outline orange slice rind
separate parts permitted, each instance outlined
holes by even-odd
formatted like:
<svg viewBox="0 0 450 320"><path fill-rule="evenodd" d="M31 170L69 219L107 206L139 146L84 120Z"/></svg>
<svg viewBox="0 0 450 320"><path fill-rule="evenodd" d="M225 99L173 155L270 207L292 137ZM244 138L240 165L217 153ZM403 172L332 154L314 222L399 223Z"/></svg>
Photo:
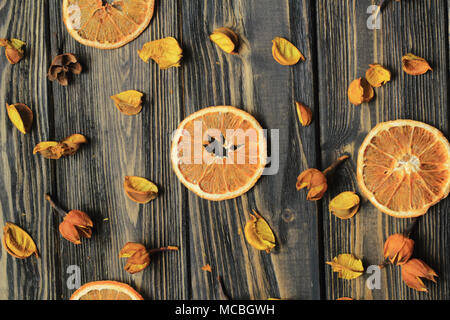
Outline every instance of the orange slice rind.
<svg viewBox="0 0 450 320"><path fill-rule="evenodd" d="M85 284L75 291L69 300L143 300L143 297L135 290L127 284L115 281L93 281Z"/></svg>

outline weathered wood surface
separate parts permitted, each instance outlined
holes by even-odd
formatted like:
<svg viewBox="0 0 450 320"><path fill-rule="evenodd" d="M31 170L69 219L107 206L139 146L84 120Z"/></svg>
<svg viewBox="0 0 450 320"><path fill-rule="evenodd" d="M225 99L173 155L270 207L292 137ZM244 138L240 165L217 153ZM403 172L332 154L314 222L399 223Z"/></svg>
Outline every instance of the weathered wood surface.
<svg viewBox="0 0 450 320"><path fill-rule="evenodd" d="M62 22L60 1L2 0L0 4L0 37L17 37L27 41L27 58L13 67L0 53L0 104L22 102L32 107L36 117L31 133L24 136L10 124L4 107L0 107L0 143L1 189L0 224L15 222L30 232L39 247L41 259L16 260L0 250L0 299L67 299L73 291L66 286L69 265L80 266L82 282L106 279L124 281L136 287L148 299L217 299L216 276L221 275L228 293L235 299L264 299L268 297L291 299L334 299L345 295L360 299L449 299L449 279L450 259L447 253L449 238L448 199L435 206L418 224L415 255L427 261L439 274L438 284L432 284L428 294L414 292L402 284L399 269L390 267L383 270L380 290L368 290L365 284L366 276L350 281L338 279L324 263L339 253L352 252L363 258L366 265L381 263L383 242L390 233L402 230L409 221L387 217L365 201L360 213L349 221L338 220L327 211L329 199L341 191L356 190L355 173L358 147L368 130L378 122L398 118L409 118L426 122L440 128L448 137L448 24L448 6L440 0L415 0L389 3L382 15L381 30L367 29L369 0L325 1L214 0L194 1L158 1L155 14L149 27L139 38L119 50L103 51L83 46L69 36ZM218 203L200 199L182 186L171 170L169 157L170 135L184 117L204 107L213 105L233 105L252 113L266 129L279 129L279 144L273 135L270 144L279 146L279 168L277 174L263 176L254 188L242 197ZM92 239L77 247L61 238L57 231L59 220L42 197L48 191L66 209L79 209L88 212L96 226ZM352 157L339 169L324 201L316 203L306 201L305 193L295 191L296 175L308 167L324 167L345 151ZM348 103L346 92L349 81L364 75L367 65L373 62L383 63L393 71L394 80L376 91L376 98L370 103L356 108ZM144 64L135 53L145 42L167 36L177 37L185 50L182 67L161 71L155 63ZM177 245L182 250L158 255L143 273L127 275L117 254L126 241L141 241L150 247ZM274 229L279 246L271 255L255 251L244 239L243 228L253 208L263 215ZM31 155L34 145L40 141L62 138L76 132L86 135L90 141L75 156L54 161ZM46 80L46 72L53 56L70 51L80 58L85 70L66 88ZM162 188L161 196L148 205L137 205L124 196L122 186L124 175L146 176ZM291 68L278 65L271 56L271 38L283 36L297 45L307 60ZM125 116L116 110L109 96L127 89L135 89L145 93L145 105L139 116ZM208 40L208 34L221 25L234 28L242 40L239 56L226 55ZM410 51L426 58L432 63L433 71L421 77L408 76L401 71L400 57ZM311 127L299 126L294 107L294 101L300 101L313 108L315 121ZM212 265L213 274L200 270L204 264Z"/></svg>

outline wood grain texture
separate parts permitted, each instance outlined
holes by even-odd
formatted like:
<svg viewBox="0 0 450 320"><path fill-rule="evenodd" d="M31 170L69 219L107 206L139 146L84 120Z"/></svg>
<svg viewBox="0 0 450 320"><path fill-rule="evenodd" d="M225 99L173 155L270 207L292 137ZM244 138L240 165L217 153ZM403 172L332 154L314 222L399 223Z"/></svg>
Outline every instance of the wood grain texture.
<svg viewBox="0 0 450 320"><path fill-rule="evenodd" d="M446 21L446 3L439 1L415 1L389 2L382 14L381 30L371 30L367 28L367 9L372 1L317 1L318 34L318 51L320 115L322 166L326 166L340 154L347 152L351 154L351 160L341 167L333 179L323 210L327 210L329 200L340 192L348 190L357 190L356 179L356 159L359 146L369 130L379 122L402 118L418 120L434 125L448 135L448 36L445 25L435 21ZM416 241L414 255L426 261L440 275L438 284L428 283L430 293L418 293L406 287L402 282L399 268L389 267L382 270L381 289L369 290L365 284L368 275L352 281L339 279L328 267L326 271L326 297L332 300L346 295L358 299L448 299L449 289L448 271L450 260L445 250L449 235L448 198L435 206L420 220L418 230L413 236ZM383 260L382 253L384 241L390 234L403 231L409 221L390 217L376 210L369 202L365 200L358 215L349 220L340 220L329 214L324 214L325 261L340 253L351 252L362 258L366 266L379 263ZM364 76L369 64L376 62L392 70L393 78L387 85L376 89L375 98L370 102L357 107L350 104L347 98L347 86L354 79ZM418 77L406 75L401 68L401 57L408 52L424 57L433 65L433 71Z"/></svg>
<svg viewBox="0 0 450 320"><path fill-rule="evenodd" d="M190 192L188 196L190 223L192 298L209 299L218 297L214 286L216 274L222 275L225 286L234 299L264 299L268 297L279 297L287 299L317 299L320 295L319 291L317 219L315 204L305 202L305 195L295 190L296 177L300 170L314 164L315 153L306 153L315 148L314 128L299 128L294 102L297 98L308 105L314 101L312 83L306 79L312 76L312 60L311 39L307 36L311 26L307 23L310 12L308 4L300 6L288 2L259 1L194 1L184 2L182 7L183 45L187 50L184 73L184 103L187 115L204 107L215 105L230 105L242 108L254 115L264 128L279 130L279 138L269 139L271 145L280 149L273 153L279 155L277 175L264 175L253 189L242 197L218 203L202 200ZM253 208L259 212L271 225L277 237L278 247L271 255L254 250L246 241L243 234L244 226ZM289 38L300 46L308 61L293 67L281 66L274 61L271 54L272 38L282 36ZM224 26L233 29L242 38L238 56L225 54L207 38L214 30ZM208 262L213 268L213 274L205 273L199 269Z"/></svg>
<svg viewBox="0 0 450 320"><path fill-rule="evenodd" d="M2 247L0 254L0 299L56 299L59 293L53 284L59 276L57 237L52 227L54 220L45 209L43 197L35 197L35 194L41 194L47 190L52 190L53 165L32 154L33 147L41 140L45 140L53 129L52 115L53 111L52 101L48 97L48 84L42 80L45 76L49 50L48 25L46 21L47 5L43 2L31 2L24 6L24 1L0 1L0 17L21 17L17 19L0 19L0 37L21 39L26 42L26 56L19 64L10 65L4 54L4 47L0 51L0 122L0 163L2 175L0 182L1 193L0 222L2 229L6 222L12 222L27 230L35 241L41 256L39 260L33 257L25 260L16 259L7 254ZM15 128L8 118L5 105L19 102L27 104L35 114L31 133L24 135ZM18 23L18 21L27 21L27 23Z"/></svg>

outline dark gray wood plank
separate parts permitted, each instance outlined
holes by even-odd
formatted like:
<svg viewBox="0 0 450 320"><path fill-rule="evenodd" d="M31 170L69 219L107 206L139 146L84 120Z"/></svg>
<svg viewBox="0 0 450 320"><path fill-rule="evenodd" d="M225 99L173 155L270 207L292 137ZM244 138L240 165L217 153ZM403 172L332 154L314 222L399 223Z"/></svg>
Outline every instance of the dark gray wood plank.
<svg viewBox="0 0 450 320"><path fill-rule="evenodd" d="M146 42L169 36L179 37L178 11L178 1L158 1L154 17L149 26L139 38L119 49L105 51L83 46L69 36L61 19L61 2L52 2L50 8L52 39L52 56L66 52L71 52L79 57L85 69L81 75L73 77L71 84L66 89L55 82L52 86L55 103L55 132L54 139L60 139L73 133L83 133L89 140L89 145L83 146L75 156L56 161L56 197L65 208L85 210L94 220L95 228L92 239L78 246L62 240L60 246L60 267L63 271L70 265L75 264L81 267L82 282L107 279L123 281L132 285L146 298L157 299L187 299L188 285L187 246L183 226L186 222L182 214L183 191L171 171L169 157L170 135L180 121L180 69L161 70L152 60L147 65L138 56L137 51ZM150 247L178 245L181 250L155 256L147 269L135 275L129 275L123 270L125 260L117 258L120 250L127 241L141 242ZM144 176L161 187L161 195L150 204L140 205L129 200L123 192L123 180L126 175ZM130 88L145 93L145 101L142 112L134 117L119 113L109 96ZM63 298L69 298L73 290L62 287Z"/></svg>
<svg viewBox="0 0 450 320"><path fill-rule="evenodd" d="M324 203L324 212L326 212L329 200L340 192L348 190L358 191L356 181L356 159L359 146L369 130L376 124L383 121L404 118L422 121L435 126L448 135L448 39L447 26L441 22L447 21L445 3L441 1L390 1L382 14L381 30L371 30L367 28L367 9L374 1L317 1L319 94L320 103L322 166L325 167L340 154L347 152L351 154L351 159L339 170L334 178ZM450 203L447 199L435 206L420 220L418 230L413 236L416 241L414 255L426 261L439 275L438 284L427 283L430 293L419 293L406 287L402 282L399 268L389 267L382 270L381 290L369 290L365 284L366 276L350 281L339 279L328 266L325 270L326 282L326 298L331 299L348 296L358 299L449 299L449 275L450 260L446 251L449 235L449 219L447 214ZM378 211L365 198L360 212L351 220L339 220L331 214L324 214L325 255L322 264L340 253L352 252L363 259L366 265L377 264L383 260L382 253L384 241L390 234L403 231L410 221L390 217ZM347 87L352 80L364 76L369 63L381 63L393 72L393 80L385 86L376 89L375 97L371 102L355 107L347 101ZM401 57L410 51L427 59L432 65L434 71L418 77L406 75L401 68Z"/></svg>
<svg viewBox="0 0 450 320"><path fill-rule="evenodd" d="M270 144L279 146L279 169L275 175L263 176L253 189L239 198L220 202L212 202L201 199L190 191L188 196L192 299L212 299L219 298L215 285L215 276L222 274L226 288L234 299L264 299L270 297L316 299L320 298L318 264L317 208L314 203L307 203L303 193L298 193L295 188L296 178L300 171L315 164L315 139L314 126L300 129L293 101L298 100L313 107L312 59L310 14L309 1L294 3L287 1L210 1L184 1L182 8L183 44L187 52L183 67L185 116L205 107L216 105L230 105L242 108L254 115L264 128L279 130L279 141L272 139ZM272 254L257 251L246 242L243 233L244 226L254 208L269 222L277 237L278 247ZM285 37L296 43L308 59L294 67L280 66L271 56L272 39L277 36ZM225 54L209 40L208 36L217 28L223 26L230 27L238 33L242 42L239 56ZM202 271L201 267L208 263L212 266L213 274Z"/></svg>
<svg viewBox="0 0 450 320"><path fill-rule="evenodd" d="M3 247L0 251L0 299L59 299L59 292L54 284L60 282L60 275L56 259L58 252L58 239L53 228L54 219L45 208L43 193L52 190L52 179L53 165L32 154L33 147L40 141L47 139L53 130L53 109L52 100L45 77L49 56L47 6L46 2L16 1L0 1L0 38L17 38L26 42L26 57L16 65L10 65L4 54L4 48L0 48L0 119L1 123L0 136L0 165L1 169L0 186L2 192L0 196L0 225L3 229L5 222L12 222L27 230L36 243L41 256L39 260L33 257L23 260L17 259L7 254ZM5 104L26 103L34 112L34 122L30 133L24 135L15 128L8 118Z"/></svg>

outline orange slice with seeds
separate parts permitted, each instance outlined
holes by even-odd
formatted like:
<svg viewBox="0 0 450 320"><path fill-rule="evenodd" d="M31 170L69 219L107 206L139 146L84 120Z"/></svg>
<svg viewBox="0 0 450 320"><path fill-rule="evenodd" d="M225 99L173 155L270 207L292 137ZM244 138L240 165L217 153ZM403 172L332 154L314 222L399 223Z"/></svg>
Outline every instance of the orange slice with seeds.
<svg viewBox="0 0 450 320"><path fill-rule="evenodd" d="M381 211L395 217L408 218L424 215L431 206L448 196L450 188L450 146L448 141L440 131L433 127L421 122L409 120L396 120L379 124L370 131L360 147L357 162L357 180L362 193Z"/></svg>
<svg viewBox="0 0 450 320"><path fill-rule="evenodd" d="M171 151L172 167L180 181L190 190L205 199L218 201L238 197L253 187L262 174L266 164L267 153L265 136L262 128L255 118L248 113L235 107L225 106L217 106L203 109L188 116L179 126L174 136Z"/></svg>
<svg viewBox="0 0 450 320"><path fill-rule="evenodd" d="M112 49L120 47L135 39L143 32L150 22L154 11L155 0L117 0L110 3L100 0L63 0L63 19L69 33L74 39L83 44L89 46L102 49Z"/></svg>
<svg viewBox="0 0 450 320"><path fill-rule="evenodd" d="M69 300L144 300L142 296L135 290L127 284L115 281L93 281L85 284L75 291Z"/></svg>

